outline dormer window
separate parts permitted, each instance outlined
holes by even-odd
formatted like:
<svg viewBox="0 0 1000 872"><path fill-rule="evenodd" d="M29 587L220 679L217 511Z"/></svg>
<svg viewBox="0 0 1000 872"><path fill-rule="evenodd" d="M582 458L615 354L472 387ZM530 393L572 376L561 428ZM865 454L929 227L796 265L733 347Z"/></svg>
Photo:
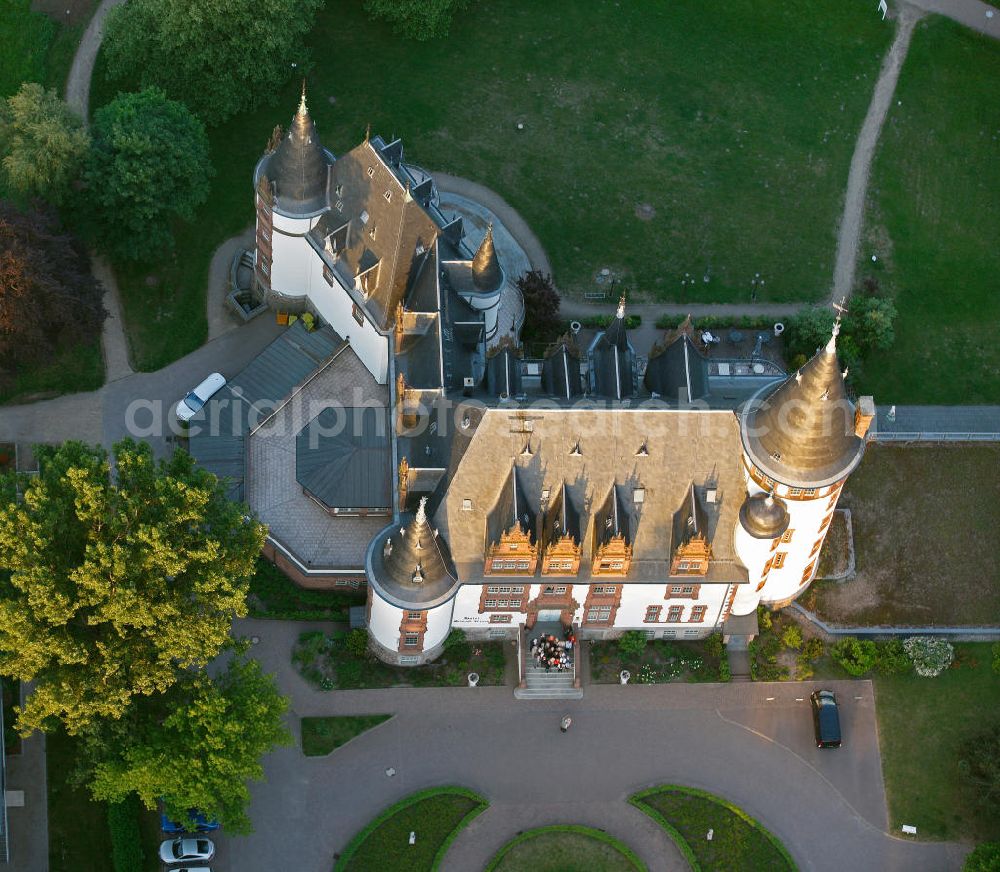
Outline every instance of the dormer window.
<svg viewBox="0 0 1000 872"><path fill-rule="evenodd" d="M374 167L370 165L367 169L367 174L369 178L373 178L374 174Z"/></svg>
<svg viewBox="0 0 1000 872"><path fill-rule="evenodd" d="M335 188L335 193L338 198L342 196L343 192L343 186L342 184L338 184Z"/></svg>
<svg viewBox="0 0 1000 872"><path fill-rule="evenodd" d="M369 232L372 239L376 239L376 231L377 227L373 224Z"/></svg>
<svg viewBox="0 0 1000 872"><path fill-rule="evenodd" d="M335 205L336 210L341 213L343 212L343 204L342 200L338 200Z"/></svg>
<svg viewBox="0 0 1000 872"><path fill-rule="evenodd" d="M391 191L387 190L386 190L383 195L385 199L387 202L391 202Z"/></svg>
<svg viewBox="0 0 1000 872"><path fill-rule="evenodd" d="M365 209L359 214L359 219L362 225L367 225L369 218L369 214Z"/></svg>

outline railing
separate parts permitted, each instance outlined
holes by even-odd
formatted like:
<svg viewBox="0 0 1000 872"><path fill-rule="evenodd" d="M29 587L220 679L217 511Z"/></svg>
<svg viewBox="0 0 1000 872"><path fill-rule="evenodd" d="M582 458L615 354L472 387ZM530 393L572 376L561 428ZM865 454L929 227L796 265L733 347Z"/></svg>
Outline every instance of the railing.
<svg viewBox="0 0 1000 872"><path fill-rule="evenodd" d="M883 442L1000 442L1000 433L980 432L936 432L924 431L902 432L893 431L889 432L877 430L869 435L870 441Z"/></svg>
<svg viewBox="0 0 1000 872"><path fill-rule="evenodd" d="M527 687L525 655L526 637L524 624L519 624L517 634L518 664L518 686L523 689Z"/></svg>
<svg viewBox="0 0 1000 872"><path fill-rule="evenodd" d="M581 679L579 669L580 660L582 656L582 645L580 635L580 627L576 624L572 624L571 626L574 639L572 663L573 667L573 688L581 688Z"/></svg>

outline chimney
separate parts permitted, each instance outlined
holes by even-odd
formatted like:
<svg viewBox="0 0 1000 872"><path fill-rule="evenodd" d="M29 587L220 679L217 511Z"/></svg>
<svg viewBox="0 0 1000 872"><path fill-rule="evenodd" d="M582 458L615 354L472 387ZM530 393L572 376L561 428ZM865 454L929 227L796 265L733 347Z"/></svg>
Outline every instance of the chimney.
<svg viewBox="0 0 1000 872"><path fill-rule="evenodd" d="M872 396L861 396L856 409L855 418L855 435L861 438L866 438L870 426L876 415L876 408Z"/></svg>

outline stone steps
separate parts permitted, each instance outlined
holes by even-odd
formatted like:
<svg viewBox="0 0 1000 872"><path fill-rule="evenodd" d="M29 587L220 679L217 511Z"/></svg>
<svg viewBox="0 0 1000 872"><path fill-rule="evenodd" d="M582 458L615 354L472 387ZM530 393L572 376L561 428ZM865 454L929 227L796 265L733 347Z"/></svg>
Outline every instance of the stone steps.
<svg viewBox="0 0 1000 872"><path fill-rule="evenodd" d="M548 672L542 667L532 665L526 668L525 676L527 687L523 688L516 688L514 694L516 699L580 699L584 696L582 689L574 687L574 673L570 670L563 672L553 670Z"/></svg>

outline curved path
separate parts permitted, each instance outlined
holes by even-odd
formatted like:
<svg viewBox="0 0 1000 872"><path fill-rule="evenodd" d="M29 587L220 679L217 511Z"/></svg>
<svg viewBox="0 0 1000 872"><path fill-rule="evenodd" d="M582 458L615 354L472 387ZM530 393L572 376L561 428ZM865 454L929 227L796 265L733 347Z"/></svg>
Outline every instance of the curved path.
<svg viewBox="0 0 1000 872"><path fill-rule="evenodd" d="M923 15L911 6L904 4L899 15L895 38L883 63L861 131L858 137L850 166L843 214L839 230L831 302L852 294L870 170L880 133L894 93L902 64L906 56L914 26Z"/></svg>
<svg viewBox="0 0 1000 872"><path fill-rule="evenodd" d="M297 735L300 717L391 713L395 717L324 758L305 758L296 746L276 750L264 760L265 781L251 785L250 813L258 832L246 837L218 839L220 868L255 869L287 866L305 872L328 870L333 855L382 809L415 790L450 783L466 786L489 799L491 807L462 831L446 855L443 869L461 872L478 869L519 830L554 823L578 823L602 827L633 849L656 872L685 868L667 836L625 801L632 792L666 782L703 788L737 803L781 839L803 870L942 872L959 869L967 847L950 843L919 843L888 834L872 686L868 681L832 682L842 699L845 747L833 755L816 749L806 697L814 685L807 683L678 684L647 686L589 685L584 700L516 702L510 688L405 688L324 693L306 684L289 663L298 633L327 626L279 621L237 620L234 632L259 639L250 651L290 700L290 726ZM569 712L574 723L566 735L558 730L560 718Z"/></svg>

